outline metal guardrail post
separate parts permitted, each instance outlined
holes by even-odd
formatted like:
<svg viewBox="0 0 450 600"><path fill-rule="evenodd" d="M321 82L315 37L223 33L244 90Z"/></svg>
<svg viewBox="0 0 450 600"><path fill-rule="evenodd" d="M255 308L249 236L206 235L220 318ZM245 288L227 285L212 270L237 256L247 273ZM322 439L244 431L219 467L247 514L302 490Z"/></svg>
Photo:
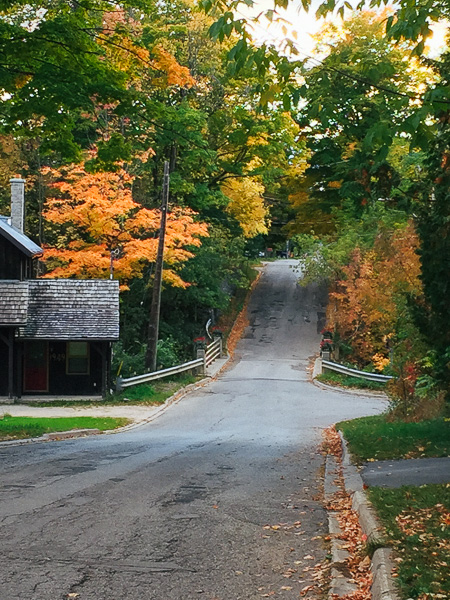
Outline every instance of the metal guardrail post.
<svg viewBox="0 0 450 600"><path fill-rule="evenodd" d="M122 377L118 376L116 379L116 392L119 392L123 390L124 389L122 385Z"/></svg>

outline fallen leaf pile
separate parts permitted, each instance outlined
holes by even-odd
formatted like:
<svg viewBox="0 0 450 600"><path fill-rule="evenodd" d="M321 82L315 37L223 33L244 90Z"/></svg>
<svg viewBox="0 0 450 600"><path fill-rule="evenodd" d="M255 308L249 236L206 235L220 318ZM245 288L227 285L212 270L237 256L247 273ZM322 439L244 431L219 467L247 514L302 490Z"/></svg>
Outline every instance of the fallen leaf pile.
<svg viewBox="0 0 450 600"><path fill-rule="evenodd" d="M232 327L227 339L227 349L230 356L233 356L234 350L238 341L239 341L245 329L249 325L249 321L247 315L247 308L251 293L259 280L261 273L258 273L257 278L253 281L243 307Z"/></svg>
<svg viewBox="0 0 450 600"><path fill-rule="evenodd" d="M333 426L325 430L323 449L325 453L335 455L338 465L335 481L339 489L326 505L327 510L335 512L341 531L337 538L346 542L341 546L349 552L350 556L345 563L351 573L351 580L356 584L357 588L354 592L343 596L331 595L334 599L341 598L345 600L371 600L371 594L372 574L370 570L370 560L365 551L367 537L362 533L357 513L351 509L351 498L345 490L342 471L342 448L340 436Z"/></svg>

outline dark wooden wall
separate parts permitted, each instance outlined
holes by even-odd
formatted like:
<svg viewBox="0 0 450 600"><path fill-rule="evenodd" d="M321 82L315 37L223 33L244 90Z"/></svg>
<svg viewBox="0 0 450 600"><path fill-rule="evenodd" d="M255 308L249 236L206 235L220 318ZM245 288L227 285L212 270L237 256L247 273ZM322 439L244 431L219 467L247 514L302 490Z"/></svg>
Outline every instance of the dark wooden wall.
<svg viewBox="0 0 450 600"><path fill-rule="evenodd" d="M32 260L28 258L17 248L10 242L2 237L0 237L0 279L17 280L29 279L32 275Z"/></svg>

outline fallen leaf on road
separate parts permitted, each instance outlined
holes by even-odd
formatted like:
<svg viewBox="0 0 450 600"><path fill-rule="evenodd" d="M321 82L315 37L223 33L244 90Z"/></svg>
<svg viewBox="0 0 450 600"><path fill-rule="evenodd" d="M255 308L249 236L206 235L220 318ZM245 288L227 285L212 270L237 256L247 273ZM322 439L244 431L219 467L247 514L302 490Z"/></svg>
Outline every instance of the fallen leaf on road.
<svg viewBox="0 0 450 600"><path fill-rule="evenodd" d="M309 590L313 589L315 587L312 585L307 585L309 586L305 586L300 592L301 597L302 596L306 594Z"/></svg>

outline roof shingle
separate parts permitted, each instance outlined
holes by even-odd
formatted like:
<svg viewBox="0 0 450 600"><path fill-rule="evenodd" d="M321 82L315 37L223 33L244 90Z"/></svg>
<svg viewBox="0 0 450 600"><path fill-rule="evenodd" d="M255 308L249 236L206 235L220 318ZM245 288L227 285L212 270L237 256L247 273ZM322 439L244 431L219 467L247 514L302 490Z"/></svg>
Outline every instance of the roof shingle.
<svg viewBox="0 0 450 600"><path fill-rule="evenodd" d="M26 324L19 329L19 337L23 339L96 340L117 340L119 336L119 281L112 280L38 279L25 282L29 285L28 308L28 316Z"/></svg>
<svg viewBox="0 0 450 600"><path fill-rule="evenodd" d="M24 325L27 319L28 301L28 282L24 281L10 280L0 281L0 326L13 326Z"/></svg>

